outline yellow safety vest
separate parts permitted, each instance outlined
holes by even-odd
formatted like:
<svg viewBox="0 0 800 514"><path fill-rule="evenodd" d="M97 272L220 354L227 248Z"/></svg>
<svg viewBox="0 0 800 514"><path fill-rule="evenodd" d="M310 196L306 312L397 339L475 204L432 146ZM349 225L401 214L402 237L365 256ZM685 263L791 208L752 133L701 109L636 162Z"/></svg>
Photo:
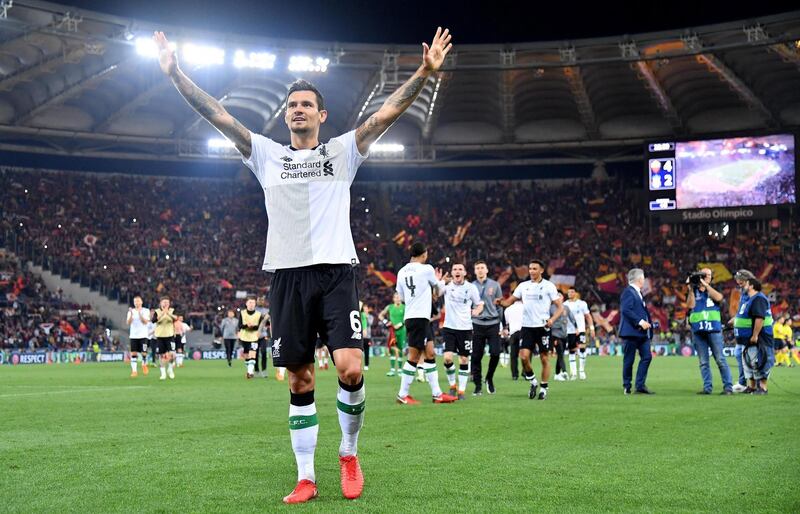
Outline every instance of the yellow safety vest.
<svg viewBox="0 0 800 514"><path fill-rule="evenodd" d="M259 338L259 333L258 329L252 330L246 328L247 325L256 326L256 327L260 324L261 318L261 314L259 311L255 311L251 314L245 310L241 311L240 310L242 326L239 333L239 340L247 342L256 342Z"/></svg>
<svg viewBox="0 0 800 514"><path fill-rule="evenodd" d="M160 318L163 312L159 307L156 311L156 319L154 333L157 338L163 338L174 337L175 334L173 318L167 317ZM173 315L173 308L170 308L168 312Z"/></svg>

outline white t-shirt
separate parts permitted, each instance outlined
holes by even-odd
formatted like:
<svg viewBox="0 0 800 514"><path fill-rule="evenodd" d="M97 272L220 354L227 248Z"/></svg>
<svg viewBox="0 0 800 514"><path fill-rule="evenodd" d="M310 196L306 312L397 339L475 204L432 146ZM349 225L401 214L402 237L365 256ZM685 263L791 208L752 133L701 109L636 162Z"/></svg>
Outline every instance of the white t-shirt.
<svg viewBox="0 0 800 514"><path fill-rule="evenodd" d="M586 322L585 315L590 312L587 303L582 300L568 300L563 303L568 307L572 314L575 320L575 324L569 321L568 320L567 333L570 334L580 334L586 332Z"/></svg>
<svg viewBox="0 0 800 514"><path fill-rule="evenodd" d="M523 305L519 302L515 302L514 304L504 309L504 314L505 320L508 326L509 334L513 334L521 330L523 313Z"/></svg>
<svg viewBox="0 0 800 514"><path fill-rule="evenodd" d="M252 152L250 158L242 160L253 172L263 188L268 219L268 227L265 257L262 268L267 271L319 264L357 264L358 260L350 228L350 186L361 163L367 158L358 152L353 130L313 149L296 150L281 145L261 135L251 132Z"/></svg>
<svg viewBox="0 0 800 514"><path fill-rule="evenodd" d="M146 322L142 322L139 315L136 310L128 311L128 316L132 321L129 327L129 337L132 339L144 339L148 338L148 324L151 317L149 309L142 307L141 313Z"/></svg>
<svg viewBox="0 0 800 514"><path fill-rule="evenodd" d="M191 327L187 324L185 322L181 322L181 342L182 344L186 344L187 339L186 338L186 334L190 331Z"/></svg>
<svg viewBox="0 0 800 514"><path fill-rule="evenodd" d="M438 287L442 290L445 301L445 317L444 328L459 330L473 330L471 311L473 307L483 303L477 288L471 283L466 281L460 285L456 285L453 281L446 285L440 282Z"/></svg>
<svg viewBox="0 0 800 514"><path fill-rule="evenodd" d="M557 299L558 293L556 286L551 282L545 279L542 279L537 283L530 280L520 283L514 291L513 296L522 301L523 307L523 317L522 326L530 328L544 327L550 316L550 306L553 300Z"/></svg>
<svg viewBox="0 0 800 514"><path fill-rule="evenodd" d="M418 318L429 320L431 316L432 298L432 286L438 285L434 269L431 265L417 262L409 262L398 272L396 289L405 305L404 320Z"/></svg>
<svg viewBox="0 0 800 514"><path fill-rule="evenodd" d="M150 339L156 338L155 337L154 333L155 329L155 324L151 321L149 322L148 322L146 326L147 330L147 338Z"/></svg>

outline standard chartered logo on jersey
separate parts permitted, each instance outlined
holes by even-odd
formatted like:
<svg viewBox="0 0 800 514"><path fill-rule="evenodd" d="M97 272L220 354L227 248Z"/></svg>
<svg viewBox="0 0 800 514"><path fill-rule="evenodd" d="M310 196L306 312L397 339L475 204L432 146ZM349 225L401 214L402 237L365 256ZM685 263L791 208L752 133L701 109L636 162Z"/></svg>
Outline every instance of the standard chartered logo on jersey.
<svg viewBox="0 0 800 514"><path fill-rule="evenodd" d="M325 161L317 161L296 163L288 162L283 163L284 170L281 174L281 179L285 180L290 179L299 179L318 178L328 176L334 176L333 165L329 159Z"/></svg>

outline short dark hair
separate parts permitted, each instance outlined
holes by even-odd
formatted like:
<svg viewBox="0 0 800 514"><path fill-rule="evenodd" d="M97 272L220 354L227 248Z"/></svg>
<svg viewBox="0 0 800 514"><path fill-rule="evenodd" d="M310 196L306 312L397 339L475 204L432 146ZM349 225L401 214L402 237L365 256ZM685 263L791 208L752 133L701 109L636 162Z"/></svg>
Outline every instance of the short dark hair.
<svg viewBox="0 0 800 514"><path fill-rule="evenodd" d="M287 94L287 105L289 96L294 92L299 91L311 91L315 94L317 103L318 110L320 111L324 110L324 100L323 96L315 86L310 82L302 79L298 79L290 85Z"/></svg>
<svg viewBox="0 0 800 514"><path fill-rule="evenodd" d="M253 300L257 300L257 298L256 296L251 294L246 296L246 301Z"/></svg>
<svg viewBox="0 0 800 514"><path fill-rule="evenodd" d="M762 284L760 280L755 277L751 277L746 279L747 282L751 285L752 285L755 290L760 292L762 289Z"/></svg>
<svg viewBox="0 0 800 514"><path fill-rule="evenodd" d="M488 265L485 260L483 260L479 259L474 262L473 267L478 266L476 265L482 264L486 265L488 269Z"/></svg>
<svg viewBox="0 0 800 514"><path fill-rule="evenodd" d="M531 259L529 263L529 265L532 264L538 264L543 270L546 269L545 266L544 262L538 259Z"/></svg>
<svg viewBox="0 0 800 514"><path fill-rule="evenodd" d="M459 265L465 268L466 271L466 267L464 263L459 261L453 261L451 264L451 268L457 265Z"/></svg>
<svg viewBox="0 0 800 514"><path fill-rule="evenodd" d="M416 242L411 245L410 252L411 257L418 257L424 254L427 250L426 246L420 242Z"/></svg>
<svg viewBox="0 0 800 514"><path fill-rule="evenodd" d="M168 296L161 296L159 302L165 300L171 301L170 297Z"/></svg>

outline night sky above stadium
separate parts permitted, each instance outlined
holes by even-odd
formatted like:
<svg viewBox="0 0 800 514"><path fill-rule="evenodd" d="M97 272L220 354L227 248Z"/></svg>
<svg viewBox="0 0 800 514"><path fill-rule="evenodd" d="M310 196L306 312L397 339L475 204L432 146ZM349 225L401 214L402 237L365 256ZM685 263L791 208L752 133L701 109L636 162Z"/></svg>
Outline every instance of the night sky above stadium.
<svg viewBox="0 0 800 514"><path fill-rule="evenodd" d="M368 43L417 43L429 39L437 24L448 25L460 43L494 43L575 39L667 30L731 21L786 12L798 8L797 2L769 1L745 2L744 6L735 6L738 2L704 1L597 1L585 6L581 3L561 0L530 2L471 1L453 2L441 1L317 0L272 1L264 0L63 0L64 4L130 18L191 28L269 37Z"/></svg>

